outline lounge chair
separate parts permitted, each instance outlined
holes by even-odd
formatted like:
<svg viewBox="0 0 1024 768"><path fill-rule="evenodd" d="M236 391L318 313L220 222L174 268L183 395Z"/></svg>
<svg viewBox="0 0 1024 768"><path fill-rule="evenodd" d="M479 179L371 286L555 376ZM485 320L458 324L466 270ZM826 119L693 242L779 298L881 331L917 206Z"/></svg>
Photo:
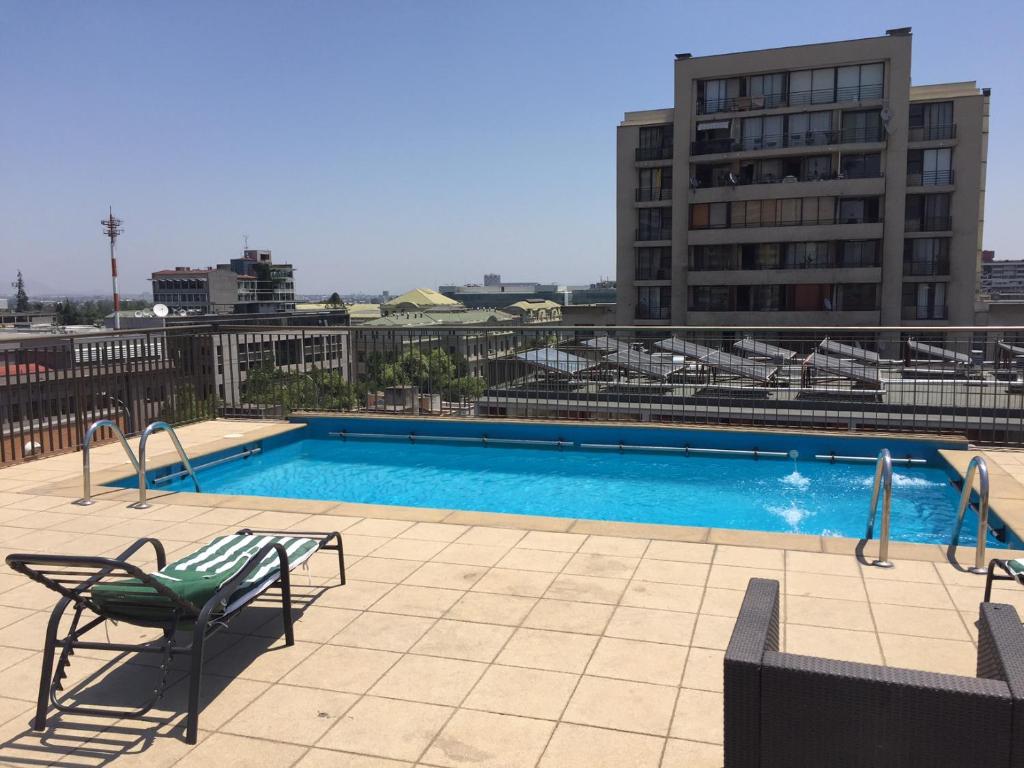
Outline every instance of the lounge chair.
<svg viewBox="0 0 1024 768"><path fill-rule="evenodd" d="M1008 580L1017 582L1024 585L1024 558L1009 560L993 559L989 562L984 595L984 603L990 601L993 582ZM995 573L997 568L1004 572L1001 576Z"/></svg>
<svg viewBox="0 0 1024 768"><path fill-rule="evenodd" d="M976 678L826 659L779 652L779 582L751 578L724 659L724 747L726 768L792 768L796 766L870 766L874 768L932 768L939 766L978 766L1007 768L1024 766L1024 630L1013 606L988 603L981 604Z"/></svg>
<svg viewBox="0 0 1024 768"><path fill-rule="evenodd" d="M218 537L192 554L167 565L164 548L157 539L144 538L137 541L117 557L28 554L10 554L5 560L11 568L63 595L50 616L43 649L43 662L33 730L45 730L49 702L59 711L91 716L142 717L161 699L166 685L168 668L174 655L186 654L191 656L186 742L196 744L204 644L209 637L221 629L254 600L275 585L279 586L286 645L294 645L289 572L320 550L338 551L341 584L345 583L344 553L339 532L274 532L243 529L234 534ZM151 699L135 711L70 704L57 698L71 658L77 649L161 654L161 678ZM161 640L135 645L82 639L85 634L108 620L163 630ZM146 573L128 560L150 544L155 551L158 571ZM62 616L73 603L73 612L66 636L58 638ZM180 631L191 632L191 644L177 646L175 636ZM55 654L61 652L54 671Z"/></svg>

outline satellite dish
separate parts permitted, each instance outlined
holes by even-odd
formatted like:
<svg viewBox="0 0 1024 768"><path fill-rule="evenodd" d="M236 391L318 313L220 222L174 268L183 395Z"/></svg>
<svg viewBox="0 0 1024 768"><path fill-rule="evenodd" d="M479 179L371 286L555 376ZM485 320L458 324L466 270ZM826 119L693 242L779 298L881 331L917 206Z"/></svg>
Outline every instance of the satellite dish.
<svg viewBox="0 0 1024 768"><path fill-rule="evenodd" d="M728 175L728 182L731 186L735 186L738 184L739 180L737 176L733 173L731 171Z"/></svg>
<svg viewBox="0 0 1024 768"><path fill-rule="evenodd" d="M169 309L166 305L161 303L154 304L153 311L154 315L160 318L166 317L169 313Z"/></svg>
<svg viewBox="0 0 1024 768"><path fill-rule="evenodd" d="M887 134L892 134L894 130L894 127L892 123L893 114L887 105L882 108L879 114L884 129Z"/></svg>
<svg viewBox="0 0 1024 768"><path fill-rule="evenodd" d="M143 316L143 312L139 310L135 310L134 317L138 318L142 318Z"/></svg>

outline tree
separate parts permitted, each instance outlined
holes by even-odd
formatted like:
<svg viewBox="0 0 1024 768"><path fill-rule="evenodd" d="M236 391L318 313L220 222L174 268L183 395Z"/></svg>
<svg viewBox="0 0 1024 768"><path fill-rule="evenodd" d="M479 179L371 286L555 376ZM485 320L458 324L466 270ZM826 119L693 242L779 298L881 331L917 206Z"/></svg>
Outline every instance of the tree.
<svg viewBox="0 0 1024 768"><path fill-rule="evenodd" d="M63 302L58 302L55 308L56 320L59 325L78 325L83 323L83 316L77 304L69 298L65 298Z"/></svg>
<svg viewBox="0 0 1024 768"><path fill-rule="evenodd" d="M326 306L337 307L342 306L343 302L338 292L333 292L328 298L326 302Z"/></svg>
<svg viewBox="0 0 1024 768"><path fill-rule="evenodd" d="M29 309L29 298L25 289L25 282L21 270L18 270L16 280L13 286L16 290L15 307L15 312L27 312Z"/></svg>

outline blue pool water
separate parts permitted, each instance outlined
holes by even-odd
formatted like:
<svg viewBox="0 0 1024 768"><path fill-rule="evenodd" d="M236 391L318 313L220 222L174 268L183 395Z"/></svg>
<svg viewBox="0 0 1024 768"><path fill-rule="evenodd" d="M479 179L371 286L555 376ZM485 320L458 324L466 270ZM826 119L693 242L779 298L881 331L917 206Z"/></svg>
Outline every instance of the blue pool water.
<svg viewBox="0 0 1024 768"><path fill-rule="evenodd" d="M754 438L764 451L789 446L800 454L798 459L699 456L676 453L584 449L578 443L628 437L654 444L678 444L685 431L650 429L631 434L628 428L564 435L577 443L568 447L482 445L478 442L442 442L329 437L327 424L263 442L263 453L200 471L204 492L329 500L523 514L862 537L873 478L873 465L814 460L815 452L860 455L878 445L842 441L829 448L811 438L753 433L688 432L687 445L707 444L711 438L727 445ZM897 467L893 488L892 533L893 540L947 543L959 495L946 470L934 461L935 444L890 444L894 456L928 453L933 466ZM961 542L972 545L976 520L966 520ZM191 480L181 479L155 487L191 491ZM369 431L402 433L393 419ZM366 421L348 431L368 431ZM992 546L1006 546L991 538Z"/></svg>

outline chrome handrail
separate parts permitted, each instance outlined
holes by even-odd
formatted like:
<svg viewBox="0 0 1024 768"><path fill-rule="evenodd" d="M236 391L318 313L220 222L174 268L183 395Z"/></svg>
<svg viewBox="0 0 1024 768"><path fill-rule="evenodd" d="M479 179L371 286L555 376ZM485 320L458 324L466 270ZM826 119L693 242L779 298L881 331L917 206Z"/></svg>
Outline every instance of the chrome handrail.
<svg viewBox="0 0 1024 768"><path fill-rule="evenodd" d="M201 492L200 484L188 457L177 436L172 426L161 420L148 425L142 434L139 445L138 477L139 489L139 501L132 506L137 509L146 509L151 506L147 501L146 466L146 447L148 439L152 434L158 431L166 431L175 447L188 475L192 478L196 492Z"/></svg>
<svg viewBox="0 0 1024 768"><path fill-rule="evenodd" d="M949 559L955 562L955 551L958 544L965 514L973 492L974 476L977 472L979 483L978 528L974 567L969 568L969 572L982 574L987 572L985 560L988 526L989 504L989 474L986 460L980 455L975 455L969 463L965 475L956 520L947 553Z"/></svg>
<svg viewBox="0 0 1024 768"><path fill-rule="evenodd" d="M891 505L893 474L892 458L888 449L883 448L880 452L876 461L876 468L865 539L869 540L873 537L873 533L880 488L882 492L882 518L878 557L871 565L879 567L888 568L894 565L888 558L888 552L890 532Z"/></svg>
<svg viewBox="0 0 1024 768"><path fill-rule="evenodd" d="M109 419L100 419L90 425L85 434L83 441L83 497L72 503L81 506L93 505L94 501L91 497L91 477L90 448L95 432L102 427L111 428L119 439L136 471L139 469L139 462L127 439L117 423Z"/></svg>

